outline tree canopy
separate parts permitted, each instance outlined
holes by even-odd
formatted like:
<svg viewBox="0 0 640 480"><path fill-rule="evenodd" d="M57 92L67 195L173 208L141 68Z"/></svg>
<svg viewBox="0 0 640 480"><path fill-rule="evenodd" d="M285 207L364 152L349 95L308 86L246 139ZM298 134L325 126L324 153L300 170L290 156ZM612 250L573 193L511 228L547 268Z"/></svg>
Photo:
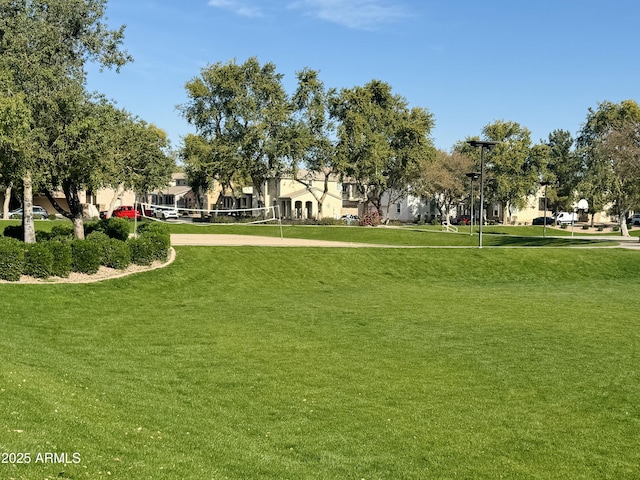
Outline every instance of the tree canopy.
<svg viewBox="0 0 640 480"><path fill-rule="evenodd" d="M29 128L20 141L28 147L28 155L20 155L15 149L11 158L4 157L4 161L12 165L11 180L16 180L22 184L24 237L26 242L35 242L35 235L32 213L33 186L41 187L46 178L44 173L53 143L49 133L60 120L60 114L84 94L85 62L94 61L105 67L117 69L132 59L121 47L124 27L111 31L103 20L107 0L0 0L0 71L4 80L4 94L23 93L23 103L28 110Z"/></svg>
<svg viewBox="0 0 640 480"><path fill-rule="evenodd" d="M416 177L420 167L420 161L434 156L435 152L430 135L434 122L433 115L424 108L409 108L406 99L398 95L393 94L389 85L379 80L373 80L364 86L341 90L331 101L331 114L339 123L337 131L338 141L336 153L340 171L355 181L364 197L366 203L371 203L383 216L382 204L383 194L395 192L399 198L406 194L411 179Z"/></svg>
<svg viewBox="0 0 640 480"><path fill-rule="evenodd" d="M188 167L186 171L204 173L209 180L216 179L225 186L242 185L251 182L258 193L261 203L264 195L263 188L265 181L281 168L281 162L289 144L285 141L291 112L291 105L282 85L282 75L277 73L274 63L261 64L254 56L241 65L233 61L211 65L202 69L201 75L185 84L189 101L180 107L185 119L196 128L197 134L203 140L199 142L191 138L184 153L198 153L192 157L184 155L184 160Z"/></svg>

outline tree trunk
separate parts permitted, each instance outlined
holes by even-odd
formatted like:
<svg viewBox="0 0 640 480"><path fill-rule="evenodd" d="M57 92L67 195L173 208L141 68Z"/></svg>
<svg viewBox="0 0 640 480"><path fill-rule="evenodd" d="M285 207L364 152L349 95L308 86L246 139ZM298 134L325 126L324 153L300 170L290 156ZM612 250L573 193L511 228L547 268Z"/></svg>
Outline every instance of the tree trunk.
<svg viewBox="0 0 640 480"><path fill-rule="evenodd" d="M624 237L628 237L630 236L626 222L628 211L624 211L626 212L621 212L619 216L619 220L621 235Z"/></svg>
<svg viewBox="0 0 640 480"><path fill-rule="evenodd" d="M106 218L110 218L116 206L116 203L121 194L125 191L123 186L121 191L120 186L119 186L115 188L114 194L111 200L107 209Z"/></svg>
<svg viewBox="0 0 640 480"><path fill-rule="evenodd" d="M73 223L74 233L75 238L82 240L85 238L84 233L84 228L82 215L78 216L74 216L72 220Z"/></svg>
<svg viewBox="0 0 640 480"><path fill-rule="evenodd" d="M34 220L33 215L33 187L31 174L28 170L23 177L23 205L22 224L25 243L36 243Z"/></svg>
<svg viewBox="0 0 640 480"><path fill-rule="evenodd" d="M74 236L78 239L84 239L83 212L83 206L80 200L79 193L77 187L73 185L63 184L63 190L69 207L71 219L74 227Z"/></svg>
<svg viewBox="0 0 640 480"><path fill-rule="evenodd" d="M3 207L3 218L6 219L8 218L10 203L13 183L11 181L7 187L6 187L4 200Z"/></svg>

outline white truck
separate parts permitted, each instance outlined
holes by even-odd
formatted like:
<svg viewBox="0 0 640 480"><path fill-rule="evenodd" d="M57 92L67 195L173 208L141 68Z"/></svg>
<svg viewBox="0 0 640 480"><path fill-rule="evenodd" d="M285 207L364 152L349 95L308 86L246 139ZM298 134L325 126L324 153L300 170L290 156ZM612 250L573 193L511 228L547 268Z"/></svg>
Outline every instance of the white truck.
<svg viewBox="0 0 640 480"><path fill-rule="evenodd" d="M557 224L569 224L574 223L578 221L578 214L574 212L558 212L554 217L555 220Z"/></svg>

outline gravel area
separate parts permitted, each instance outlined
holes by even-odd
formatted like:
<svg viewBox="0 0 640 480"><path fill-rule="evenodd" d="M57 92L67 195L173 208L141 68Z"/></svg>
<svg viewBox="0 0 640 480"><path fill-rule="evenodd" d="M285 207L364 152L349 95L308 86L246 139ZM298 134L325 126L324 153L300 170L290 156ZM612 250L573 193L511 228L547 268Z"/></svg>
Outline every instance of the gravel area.
<svg viewBox="0 0 640 480"><path fill-rule="evenodd" d="M67 278L57 277L51 277L47 279L41 279L23 275L18 282L9 282L4 280L0 280L0 284L67 284L92 283L110 279L118 278L141 272L148 271L164 267L172 263L175 258L175 250L171 247L168 262L155 262L150 266L131 265L126 269L122 270L118 270L101 266L96 274L91 275L72 272Z"/></svg>

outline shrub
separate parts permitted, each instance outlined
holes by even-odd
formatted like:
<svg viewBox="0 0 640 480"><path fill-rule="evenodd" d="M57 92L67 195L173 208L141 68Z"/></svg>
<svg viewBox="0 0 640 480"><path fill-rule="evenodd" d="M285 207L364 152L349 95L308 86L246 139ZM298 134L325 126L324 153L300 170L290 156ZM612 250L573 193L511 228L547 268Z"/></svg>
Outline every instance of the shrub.
<svg viewBox="0 0 640 480"><path fill-rule="evenodd" d="M146 222L138 225L138 234L153 233L158 233L163 234L170 235L170 231L168 225L162 223L156 222Z"/></svg>
<svg viewBox="0 0 640 480"><path fill-rule="evenodd" d="M104 249L103 265L104 265L110 268L119 269L125 269L131 264L131 253L129 245L124 241L113 238L109 238L107 243L104 245L105 251Z"/></svg>
<svg viewBox="0 0 640 480"><path fill-rule="evenodd" d="M55 220L57 219L57 215L54 213L50 213L49 216L49 220Z"/></svg>
<svg viewBox="0 0 640 480"><path fill-rule="evenodd" d="M71 242L72 254L72 261L71 270L78 273L95 274L99 269L102 258L102 248L98 242L85 240L75 240Z"/></svg>
<svg viewBox="0 0 640 480"><path fill-rule="evenodd" d="M51 251L53 259L51 271L51 276L64 277L68 277L72 267L72 248L70 242L54 239L45 243L45 244Z"/></svg>
<svg viewBox="0 0 640 480"><path fill-rule="evenodd" d="M118 239L125 242L129 237L130 231L130 226L128 221L124 218L112 217L111 218L100 220L99 222L88 224L85 229L85 233L87 236L94 231L104 232L108 237Z"/></svg>
<svg viewBox="0 0 640 480"><path fill-rule="evenodd" d="M74 230L73 225L63 224L61 225L56 225L51 228L51 238L57 238L61 240L65 239L72 240L74 237Z"/></svg>
<svg viewBox="0 0 640 480"><path fill-rule="evenodd" d="M616 232L620 230L620 229L619 225L615 225L613 226L612 227L612 231Z"/></svg>
<svg viewBox="0 0 640 480"><path fill-rule="evenodd" d="M35 234L36 242L44 242L49 240L52 236L53 235L49 232L43 231L36 231Z"/></svg>
<svg viewBox="0 0 640 480"><path fill-rule="evenodd" d="M131 238L127 241L131 254L131 260L134 264L147 266L152 264L155 259L152 242L149 238L149 235L142 235L136 238Z"/></svg>
<svg viewBox="0 0 640 480"><path fill-rule="evenodd" d="M582 225L582 229L584 230L588 230L589 229L589 225Z"/></svg>
<svg viewBox="0 0 640 480"><path fill-rule="evenodd" d="M95 231L87 236L87 240L99 244L101 251L101 265L103 265L110 268L121 269L128 267L131 262L131 253L128 244L124 241L115 238L111 238L104 233L99 231Z"/></svg>
<svg viewBox="0 0 640 480"><path fill-rule="evenodd" d="M34 243L25 245L23 274L38 278L47 278L51 276L53 268L53 255L51 251L45 243Z"/></svg>
<svg viewBox="0 0 640 480"><path fill-rule="evenodd" d="M15 238L5 237L0 239L0 279L11 281L19 281L24 267L24 244Z"/></svg>
<svg viewBox="0 0 640 480"><path fill-rule="evenodd" d="M5 227L3 231L3 236L8 237L22 241L24 237L23 236L23 229L21 225L10 225Z"/></svg>
<svg viewBox="0 0 640 480"><path fill-rule="evenodd" d="M382 223L382 219L380 215L377 211L373 211L364 215L359 221L360 226L378 226Z"/></svg>

